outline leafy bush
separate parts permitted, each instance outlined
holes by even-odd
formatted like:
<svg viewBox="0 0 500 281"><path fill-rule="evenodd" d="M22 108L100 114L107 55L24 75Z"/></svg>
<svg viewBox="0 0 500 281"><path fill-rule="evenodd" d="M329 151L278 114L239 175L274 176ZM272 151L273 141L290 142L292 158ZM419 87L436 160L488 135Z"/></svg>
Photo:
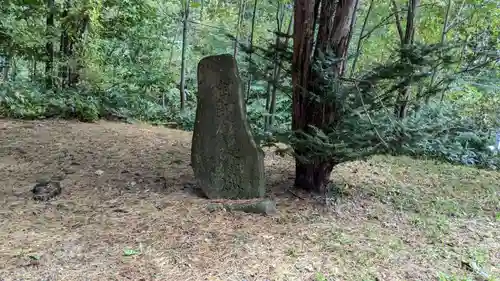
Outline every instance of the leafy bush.
<svg viewBox="0 0 500 281"><path fill-rule="evenodd" d="M494 169L500 168L500 156L496 155L489 150L488 146L494 142L494 128L486 126L474 116L462 116L462 108L448 103L443 104L432 104L423 108L416 113L401 120L394 118L392 111L365 112L361 113L357 112L347 116L333 127L323 131L313 127L313 134L300 133L297 137L292 137L291 140L296 146L301 145L306 146L312 157L334 158L338 163L355 160L378 154L407 155L418 158L430 158L457 164Z"/></svg>
<svg viewBox="0 0 500 281"><path fill-rule="evenodd" d="M181 128L188 131L192 131L194 128L195 119L195 115L196 111L193 109L188 108L184 111L179 113L175 119L174 117L174 120L179 126Z"/></svg>
<svg viewBox="0 0 500 281"><path fill-rule="evenodd" d="M91 122L100 118L100 106L99 99L84 91L70 90L56 93L50 91L46 91L36 85L25 83L4 83L0 85L0 116L25 119L39 119L55 117L68 118L74 118L86 122Z"/></svg>
<svg viewBox="0 0 500 281"><path fill-rule="evenodd" d="M464 116L461 108L451 104L445 104L437 105L435 104L425 108L415 116L406 120L406 126L413 129L413 134L421 134L413 143L409 140L407 145L402 145L402 153L416 156L420 155L433 158L441 159L452 163L475 166L483 168L500 168L500 158L491 152L487 147L495 141L495 127L490 127L485 124L474 115L468 116ZM428 129L423 124L432 124L433 130ZM425 128L423 131L418 128Z"/></svg>
<svg viewBox="0 0 500 281"><path fill-rule="evenodd" d="M25 119L30 119L43 118L47 110L47 103L43 101L42 94L40 93L38 88L21 85L14 85L7 83L2 83L0 86L0 116Z"/></svg>
<svg viewBox="0 0 500 281"><path fill-rule="evenodd" d="M0 116L25 119L39 119L55 117L69 119L74 118L86 122L91 122L103 118L111 118L132 119L162 124L168 121L177 121L183 127L187 129L191 128L194 121L194 114L180 115L176 109L168 110L152 98L141 94L138 89L129 89L117 87L112 87L105 91L88 87L80 87L56 92L46 91L39 85L27 83L2 83L0 87ZM167 103L172 108L175 104Z"/></svg>
<svg viewBox="0 0 500 281"><path fill-rule="evenodd" d="M104 116L109 115L114 115L127 118L152 122L161 122L167 118L167 112L163 106L151 98L141 94L140 89L136 88L114 86L102 91L101 97L102 107L103 107L102 112Z"/></svg>
<svg viewBox="0 0 500 281"><path fill-rule="evenodd" d="M498 93L500 89L498 85L498 79L489 81L488 81L491 85L486 84L484 85L473 85L465 83L462 84L459 90L453 92L447 95L447 99L461 109L461 114L476 119L476 122L492 127L496 127L500 126L500 111L498 110L500 107L500 96Z"/></svg>

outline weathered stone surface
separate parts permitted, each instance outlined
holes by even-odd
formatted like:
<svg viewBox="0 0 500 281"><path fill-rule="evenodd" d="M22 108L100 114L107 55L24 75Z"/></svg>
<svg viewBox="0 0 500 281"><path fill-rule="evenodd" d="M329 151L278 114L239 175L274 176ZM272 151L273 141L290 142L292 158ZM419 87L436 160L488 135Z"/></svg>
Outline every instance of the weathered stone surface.
<svg viewBox="0 0 500 281"><path fill-rule="evenodd" d="M277 209L276 204L274 201L267 199L259 199L258 201L250 202L244 202L222 203L214 203L206 205L209 212L213 212L222 210L227 211L240 211L248 213L260 214L269 216L277 214Z"/></svg>
<svg viewBox="0 0 500 281"><path fill-rule="evenodd" d="M242 203L234 203L224 204L225 209L231 211L242 211L248 213L252 213L266 215L270 216L271 215L276 215L277 211L276 203L274 201L267 199L254 202Z"/></svg>
<svg viewBox="0 0 500 281"><path fill-rule="evenodd" d="M264 163L263 164L264 154L254 140L247 120L241 83L236 62L231 55L218 55L203 58L198 65L198 91L196 116L192 141L191 160L195 177L200 187L208 198L244 199L262 197L265 192Z"/></svg>

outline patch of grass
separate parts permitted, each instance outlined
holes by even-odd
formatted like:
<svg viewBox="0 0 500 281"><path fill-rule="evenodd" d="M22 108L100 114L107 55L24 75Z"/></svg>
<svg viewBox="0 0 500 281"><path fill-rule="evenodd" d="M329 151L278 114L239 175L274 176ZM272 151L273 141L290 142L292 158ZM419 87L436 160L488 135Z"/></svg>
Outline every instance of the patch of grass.
<svg viewBox="0 0 500 281"><path fill-rule="evenodd" d="M322 247L324 251L329 252L337 252L343 248L344 246L348 245L352 242L352 238L351 238L346 234L342 232L344 230L336 228L332 228L327 234L323 236L322 243Z"/></svg>
<svg viewBox="0 0 500 281"><path fill-rule="evenodd" d="M500 173L433 161L419 160L403 157L376 156L368 160L349 163L335 171L334 178L338 179L338 184L350 186L348 198L342 201L359 201L364 207L359 209L372 223L383 222L396 232L388 234L378 228L371 232L367 226L358 231L364 234L364 239L355 235L354 240L359 240L366 245L368 256L355 252L357 263L364 266L363 272L368 272L384 260L388 260L406 252L435 268L441 269L445 272L454 272L455 275L440 274L440 280L452 280L461 281L477 279L467 279L472 273L460 267L460 259L465 258L475 261L480 268L493 268L493 272L498 269L498 259L491 254L499 249L499 244L492 239L495 235L495 227L492 223L500 219L498 213L500 206L500 190L498 186L500 179ZM338 237L331 236L336 239L325 242L323 250L338 253L347 248L338 241ZM470 249L469 245L477 245L479 237L487 237L489 249L479 248ZM383 241L383 245L371 242L374 238ZM409 248L406 242L411 243Z"/></svg>
<svg viewBox="0 0 500 281"><path fill-rule="evenodd" d="M483 248L474 248L469 250L469 256L470 260L473 260L477 265L482 267L483 266L486 264L489 258L488 257L488 250Z"/></svg>
<svg viewBox="0 0 500 281"><path fill-rule="evenodd" d="M439 273L438 277L438 281L474 281L474 279L470 279L469 277L465 276L460 276L444 274L445 273Z"/></svg>
<svg viewBox="0 0 500 281"><path fill-rule="evenodd" d="M243 245L249 242L250 238L248 233L240 231L233 233L233 240L235 244L239 245Z"/></svg>
<svg viewBox="0 0 500 281"><path fill-rule="evenodd" d="M288 248L287 248L286 252L285 252L287 256L295 258L298 257L298 253L296 249L297 248L290 247Z"/></svg>
<svg viewBox="0 0 500 281"><path fill-rule="evenodd" d="M437 215L431 218L422 218L426 222L419 228L427 234L427 236L432 242L437 243L441 242L441 238L445 235L449 234L450 228L450 222L447 216L441 215Z"/></svg>
<svg viewBox="0 0 500 281"><path fill-rule="evenodd" d="M133 249L126 249L123 251L123 255L126 256L132 256L140 254L140 251Z"/></svg>
<svg viewBox="0 0 500 281"><path fill-rule="evenodd" d="M315 274L314 281L330 281L335 279L331 278L330 278L326 275L320 272L318 272Z"/></svg>
<svg viewBox="0 0 500 281"><path fill-rule="evenodd" d="M477 280L486 281L499 281L500 279L496 276L491 275L479 268L473 268L475 269L471 269L467 270L470 272L466 273L458 274L447 274L440 272L438 275L438 280L441 281L479 281Z"/></svg>
<svg viewBox="0 0 500 281"><path fill-rule="evenodd" d="M396 210L415 213L427 216L436 216L443 215L449 217L464 218L478 216L494 216L500 206L500 199L498 185L500 181L500 174L492 171L479 170L474 168L454 165L445 163L436 163L435 161L417 160L406 157L395 157L378 156L371 159L368 167L374 172L387 170L387 166L391 168L390 174L386 172L385 185L371 185L366 182L358 185L383 202L392 205Z"/></svg>

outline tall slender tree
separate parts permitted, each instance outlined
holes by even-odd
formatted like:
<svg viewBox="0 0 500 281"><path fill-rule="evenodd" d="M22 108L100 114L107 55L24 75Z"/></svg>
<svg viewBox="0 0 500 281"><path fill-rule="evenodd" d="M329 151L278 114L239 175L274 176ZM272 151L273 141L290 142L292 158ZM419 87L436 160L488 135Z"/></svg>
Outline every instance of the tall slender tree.
<svg viewBox="0 0 500 281"><path fill-rule="evenodd" d="M254 3L253 11L249 41L249 51L248 55L249 69L251 66L253 49L255 28L256 17L257 15L257 10L258 0L255 0ZM249 77L247 83L246 96L247 101L250 95L251 85L253 78L252 71L249 71Z"/></svg>
<svg viewBox="0 0 500 281"><path fill-rule="evenodd" d="M282 33L281 28L278 29L278 33L276 37L275 50L276 53L274 59L274 68L272 72L272 79L269 81L267 91L266 110L269 115L265 117L265 122L264 126L266 131L273 127L274 116L276 113L276 104L278 85L280 80L282 68L281 67L281 62L278 53L281 51L286 50L289 44L290 35L292 30L293 22L293 14L291 14L286 33L286 36L284 40L282 40ZM278 27L282 23L278 21Z"/></svg>
<svg viewBox="0 0 500 281"><path fill-rule="evenodd" d="M234 48L233 55L236 59L237 56L238 48L238 42L240 34L242 24L244 19L244 15L246 7L246 1L244 0L239 0L238 11L238 18L236 26L236 32L235 39L233 45L233 50Z"/></svg>
<svg viewBox="0 0 500 281"><path fill-rule="evenodd" d="M408 3L406 19L406 24L405 29L403 29L399 12L397 4L395 0L391 1L394 13L397 30L400 38L400 42L402 49L409 46L413 44L416 25L415 25L417 10L420 0L409 0ZM394 110L394 114L399 118L403 118L406 117L411 91L410 85L402 85L398 90L398 94ZM403 62L410 63L406 53L406 52L401 51L400 57Z"/></svg>
<svg viewBox="0 0 500 281"><path fill-rule="evenodd" d="M46 37L47 35L46 42L46 53L47 57L46 60L45 65L46 85L47 89L52 89L54 85L53 72L54 53L53 36L55 8L55 4L54 0L47 0L47 9L48 11L46 19Z"/></svg>
<svg viewBox="0 0 500 281"><path fill-rule="evenodd" d="M186 68L186 58L187 40L188 22L189 18L190 6L190 0L187 0L183 2L185 6L184 13L183 21L182 42L181 64L181 68L180 91L180 109L184 111L185 105L186 96L185 89L185 84L186 80L185 76Z"/></svg>

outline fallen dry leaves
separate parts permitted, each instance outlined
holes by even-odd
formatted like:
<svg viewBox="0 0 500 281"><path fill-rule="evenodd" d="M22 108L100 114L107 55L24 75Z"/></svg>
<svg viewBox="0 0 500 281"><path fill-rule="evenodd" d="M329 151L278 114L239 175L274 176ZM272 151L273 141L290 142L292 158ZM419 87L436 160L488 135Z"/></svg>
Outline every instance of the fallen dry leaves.
<svg viewBox="0 0 500 281"><path fill-rule="evenodd" d="M460 260L468 251L488 249L482 252L490 271L498 273L499 256L498 223L490 220L452 219L448 232L439 232L433 237L426 227L420 227L412 213L396 207L393 203L404 197L389 198L385 203L380 187L386 191L398 184L414 183L410 170L396 166L386 166L364 162L348 163L337 169L332 177L342 183L346 195L328 209L311 198L299 199L286 191L292 183L293 159L279 157L267 150L266 163L269 194L277 203L280 215L270 217L234 212L209 212L206 207L208 201L186 192L185 186L193 182L189 161L191 133L141 124L134 125L109 122L90 124L68 121L0 121L0 280L299 280L316 280L319 273L338 280L435 280L439 272L465 272L460 270ZM31 199L30 189L37 179L64 176L62 195L49 202L36 202ZM438 177L430 177L416 181L421 185L437 186Z"/></svg>

